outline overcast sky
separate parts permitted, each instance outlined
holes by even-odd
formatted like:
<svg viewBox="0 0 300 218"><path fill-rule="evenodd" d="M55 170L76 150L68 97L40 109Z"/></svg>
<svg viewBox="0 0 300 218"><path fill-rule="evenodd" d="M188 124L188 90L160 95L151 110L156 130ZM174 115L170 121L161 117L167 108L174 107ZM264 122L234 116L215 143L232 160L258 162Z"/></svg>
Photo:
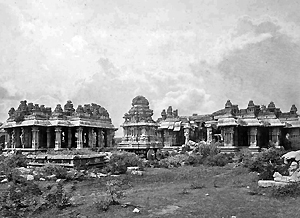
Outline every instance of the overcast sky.
<svg viewBox="0 0 300 218"><path fill-rule="evenodd" d="M154 119L158 118L162 109L166 108L170 105L179 110L179 115L204 114L223 108L227 99L245 109L250 98L257 104L268 104L271 100L284 111L288 111L293 103L300 109L300 1L284 0L245 1L222 0L216 1L184 0L180 1L170 0L126 0L88 1L78 0L60 1L54 0L34 1L0 0L0 121L5 121L8 117L7 112L10 107L17 107L20 100L42 104L54 108L57 103L64 105L67 100L72 100L76 108L78 104L93 103L99 104L107 109L116 128L123 122L123 115L130 109L132 99L139 94L144 96L150 101L150 108L154 110Z"/></svg>

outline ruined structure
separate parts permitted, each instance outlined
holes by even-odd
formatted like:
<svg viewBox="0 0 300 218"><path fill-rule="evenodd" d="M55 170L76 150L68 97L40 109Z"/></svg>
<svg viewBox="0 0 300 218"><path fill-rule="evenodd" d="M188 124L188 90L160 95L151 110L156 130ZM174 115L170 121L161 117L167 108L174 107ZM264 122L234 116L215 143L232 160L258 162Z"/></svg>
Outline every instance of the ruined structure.
<svg viewBox="0 0 300 218"><path fill-rule="evenodd" d="M295 105L291 107L290 112L282 113L280 109L276 107L274 102L270 102L268 106L263 106L255 105L251 99L246 109L239 109L238 105L233 105L229 99L225 104L224 108L211 114L205 115L179 116L177 110L173 111L171 105L167 111L163 110L157 122L159 125L159 135L164 147L171 147L187 144L190 139L195 142L204 141L208 143L217 142L223 152L233 152L243 148L248 148L255 153L263 147L277 147L282 146L286 147L286 141L290 141L292 147L296 149L300 141L300 124L299 117L297 113L297 109Z"/></svg>
<svg viewBox="0 0 300 218"><path fill-rule="evenodd" d="M43 105L29 103L25 100L21 101L17 110L11 108L8 113L9 117L3 127L6 132L5 145L5 150L12 150L33 151L53 149L58 150L67 148L71 149L72 148L81 149L85 148L106 147L112 146L113 139L116 128L113 126L107 110L99 105L92 103L93 104L78 105L77 109L75 110L71 101L67 101L63 108L58 104L53 112L50 107L46 107Z"/></svg>
<svg viewBox="0 0 300 218"><path fill-rule="evenodd" d="M164 148L173 148L174 146L178 146L187 145L190 140L197 142L196 141L206 140L206 130L204 126L204 122L211 120L211 117L194 114L191 116L178 116L178 110L172 110L172 106L169 106L166 113L165 108L161 113L161 118L158 119L157 122L159 126L158 130L160 139L164 146Z"/></svg>
<svg viewBox="0 0 300 218"><path fill-rule="evenodd" d="M118 147L119 149L128 150L134 150L138 152L144 153L149 151L150 148L155 150L161 147L161 143L158 141L157 132L158 124L152 119L153 111L149 107L149 101L145 97L141 96L136 96L132 101L132 106L128 113L123 114L125 120L121 127L123 127L124 135L121 142Z"/></svg>
<svg viewBox="0 0 300 218"><path fill-rule="evenodd" d="M297 108L293 105L290 112L286 113L281 112L280 108L277 109L273 101L267 107L263 106L255 105L252 100L250 100L246 109L239 109L237 105L234 105L228 100L224 107L226 108L212 114L214 119L217 123L216 127L221 133L224 138L224 146L222 149L226 151L235 151L243 147L247 147L252 151L258 151L262 147L268 147L272 146L274 147L285 146L283 140L287 133L292 134L295 142L300 139L299 129L300 125L298 115L296 114Z"/></svg>

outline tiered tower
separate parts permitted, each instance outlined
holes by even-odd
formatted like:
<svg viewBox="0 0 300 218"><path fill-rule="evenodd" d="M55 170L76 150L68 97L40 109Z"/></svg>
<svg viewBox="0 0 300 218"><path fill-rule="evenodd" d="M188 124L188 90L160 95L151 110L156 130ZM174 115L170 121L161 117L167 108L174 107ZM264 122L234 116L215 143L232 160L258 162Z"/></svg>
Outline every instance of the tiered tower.
<svg viewBox="0 0 300 218"><path fill-rule="evenodd" d="M158 140L157 133L158 124L152 119L153 111L149 107L149 101L143 96L136 96L132 101L132 106L130 110L124 116L125 120L122 126L124 131L124 136L119 146L120 149L140 151L143 152L150 149L150 148L155 149L159 148L161 144Z"/></svg>

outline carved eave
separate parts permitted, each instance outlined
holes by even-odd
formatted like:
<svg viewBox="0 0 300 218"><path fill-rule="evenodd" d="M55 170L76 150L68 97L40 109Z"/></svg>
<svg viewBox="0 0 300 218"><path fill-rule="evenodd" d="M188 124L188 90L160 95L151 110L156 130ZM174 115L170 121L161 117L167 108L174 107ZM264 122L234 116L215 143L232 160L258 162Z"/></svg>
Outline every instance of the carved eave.
<svg viewBox="0 0 300 218"><path fill-rule="evenodd" d="M148 123L150 122L127 122L129 123L124 123L121 125L119 126L124 127L128 127L143 126L148 126L157 127L160 125L154 122Z"/></svg>

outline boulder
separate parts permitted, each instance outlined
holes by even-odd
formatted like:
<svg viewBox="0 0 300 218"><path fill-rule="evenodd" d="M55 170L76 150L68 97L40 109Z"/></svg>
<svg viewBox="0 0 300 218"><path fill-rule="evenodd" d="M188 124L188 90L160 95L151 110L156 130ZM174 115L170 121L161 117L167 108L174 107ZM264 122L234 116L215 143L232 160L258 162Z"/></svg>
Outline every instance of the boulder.
<svg viewBox="0 0 300 218"><path fill-rule="evenodd" d="M8 179L6 178L2 180L1 179L1 183L7 183L8 181Z"/></svg>
<svg viewBox="0 0 300 218"><path fill-rule="evenodd" d="M57 180L56 175L52 175L45 177L50 180L56 180L56 178Z"/></svg>
<svg viewBox="0 0 300 218"><path fill-rule="evenodd" d="M28 168L22 167L18 167L20 168L15 168L19 171L20 171L21 174L28 174L33 170Z"/></svg>
<svg viewBox="0 0 300 218"><path fill-rule="evenodd" d="M97 173L97 177L100 177L98 178L103 177L107 177L109 175L101 173Z"/></svg>
<svg viewBox="0 0 300 218"><path fill-rule="evenodd" d="M131 174L136 175L142 176L143 175L143 171L133 170L135 171L131 171Z"/></svg>
<svg viewBox="0 0 300 218"><path fill-rule="evenodd" d="M97 174L96 174L92 172L88 175L93 178L97 178Z"/></svg>
<svg viewBox="0 0 300 218"><path fill-rule="evenodd" d="M136 208L132 211L135 213L139 213L141 211L137 208Z"/></svg>
<svg viewBox="0 0 300 218"><path fill-rule="evenodd" d="M139 170L139 167L127 167L127 172L135 171Z"/></svg>
<svg viewBox="0 0 300 218"><path fill-rule="evenodd" d="M32 175L27 175L26 177L27 181L31 181L34 180L34 176Z"/></svg>

